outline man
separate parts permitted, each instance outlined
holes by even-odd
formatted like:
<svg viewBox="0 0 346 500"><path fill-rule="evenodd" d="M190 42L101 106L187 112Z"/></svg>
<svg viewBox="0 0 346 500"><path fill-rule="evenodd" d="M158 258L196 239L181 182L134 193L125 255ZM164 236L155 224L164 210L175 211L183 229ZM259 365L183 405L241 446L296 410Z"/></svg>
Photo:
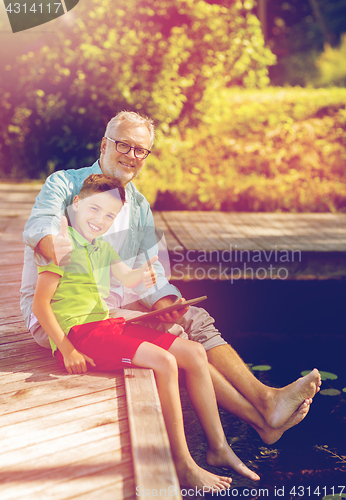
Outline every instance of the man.
<svg viewBox="0 0 346 500"><path fill-rule="evenodd" d="M24 232L24 241L26 245L21 294L21 308L28 327L36 341L42 346L49 347L47 336L32 314L32 303L37 277L36 263L42 265L54 260L58 264L64 262L71 250L70 241L58 231L60 219L80 189L85 178L92 173L102 173L117 177L126 189L127 201L117 218L119 226L113 230L125 229L120 247L116 248L122 260L140 266L148 246L145 235L139 238L141 227L153 227L153 217L148 203L131 182L142 170L154 141L154 128L151 120L131 112L121 112L108 123L101 145L101 158L91 166L77 170L59 171L49 177L37 198ZM280 438L283 432L300 422L307 414L311 402L321 383L319 374L316 369L306 376L281 389L272 388L264 385L252 374L233 348L224 341L214 326L214 321L204 309L191 307L160 316L161 327L173 333L184 330L190 339L202 343L207 352L211 373L218 402L221 406L250 424L259 434L265 443L272 444ZM144 295L140 289L136 290L145 308L157 310L182 299L179 291L166 280L162 267L158 262L154 264L158 278L154 293ZM141 309L141 305L135 304L119 284L114 283L110 300L115 316L127 316L134 313L130 309Z"/></svg>

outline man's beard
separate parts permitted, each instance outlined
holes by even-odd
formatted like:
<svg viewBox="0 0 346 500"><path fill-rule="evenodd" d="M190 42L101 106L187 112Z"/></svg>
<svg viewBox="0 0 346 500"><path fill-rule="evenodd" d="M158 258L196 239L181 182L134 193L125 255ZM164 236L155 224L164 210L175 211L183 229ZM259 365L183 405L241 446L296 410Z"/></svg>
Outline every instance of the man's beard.
<svg viewBox="0 0 346 500"><path fill-rule="evenodd" d="M104 174L109 175L118 179L124 184L125 184L131 181L137 177L141 172L143 167L139 169L139 170L135 172L135 168L133 169L134 171L128 170L130 171L125 171L125 168L121 170L121 167L115 166L111 163L110 163L104 157L103 162L103 169L102 169Z"/></svg>

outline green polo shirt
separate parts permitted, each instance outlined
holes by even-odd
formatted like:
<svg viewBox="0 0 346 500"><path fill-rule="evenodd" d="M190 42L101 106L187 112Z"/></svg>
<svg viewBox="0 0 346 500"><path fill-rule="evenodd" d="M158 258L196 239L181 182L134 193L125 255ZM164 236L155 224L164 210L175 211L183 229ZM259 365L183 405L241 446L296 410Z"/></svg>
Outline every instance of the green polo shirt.
<svg viewBox="0 0 346 500"><path fill-rule="evenodd" d="M109 314L108 308L104 299L109 296L110 288L110 264L115 260L120 260L119 255L109 243L100 239L95 239L91 243L73 228L69 227L69 236L71 240L73 249L70 262L67 266L58 266L53 263L38 267L38 274L47 271L58 274L60 278L58 286L51 302L51 306L59 324L66 335L73 326L104 320L108 318ZM57 349L56 345L50 340L53 353Z"/></svg>

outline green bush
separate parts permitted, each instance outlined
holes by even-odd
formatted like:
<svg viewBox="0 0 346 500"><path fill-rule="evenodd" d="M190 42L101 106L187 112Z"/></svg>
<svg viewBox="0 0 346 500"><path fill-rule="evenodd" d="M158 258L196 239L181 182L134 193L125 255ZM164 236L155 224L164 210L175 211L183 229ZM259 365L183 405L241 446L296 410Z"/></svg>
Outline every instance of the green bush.
<svg viewBox="0 0 346 500"><path fill-rule="evenodd" d="M315 64L319 71L319 76L316 81L317 84L323 86L334 85L346 87L346 32L342 37L340 46L336 48L326 45L323 53L321 53L315 63Z"/></svg>
<svg viewBox="0 0 346 500"><path fill-rule="evenodd" d="M136 182L139 188L157 209L192 209L196 210L326 212L346 211L346 89L331 89L271 88L263 90L228 89L210 99L209 106L204 102L204 122L197 128L185 130L173 127L167 137L160 131L152 154L146 168Z"/></svg>
<svg viewBox="0 0 346 500"><path fill-rule="evenodd" d="M275 57L265 45L259 20L252 14L253 0L238 1L227 7L201 0L90 0L78 4L74 10L75 17L55 21L56 33L47 45L40 42L37 48L24 48L21 57L9 62L0 74L0 152L0 175L6 178L31 177L44 177L53 170L72 168L89 164L99 152L100 139L110 118L123 109L134 110L151 117L162 130L168 131L173 124L179 124L181 128L195 126L201 122L209 95L233 85L262 88L269 84L267 65L275 63Z"/></svg>

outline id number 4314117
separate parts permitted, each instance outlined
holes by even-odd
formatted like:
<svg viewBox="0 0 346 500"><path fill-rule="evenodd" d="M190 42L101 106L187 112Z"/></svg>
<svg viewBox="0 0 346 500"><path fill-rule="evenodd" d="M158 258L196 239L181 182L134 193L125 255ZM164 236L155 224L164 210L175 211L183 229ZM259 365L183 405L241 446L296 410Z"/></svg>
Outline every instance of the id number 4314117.
<svg viewBox="0 0 346 500"><path fill-rule="evenodd" d="M289 492L290 495L304 498L316 495L320 498L323 494L322 500L333 500L338 498L342 499L346 499L346 486L344 485L342 486L333 486L329 487L325 486L321 487L319 486L315 487L305 486L293 486Z"/></svg>
<svg viewBox="0 0 346 500"><path fill-rule="evenodd" d="M25 14L30 12L35 13L49 13L47 14L53 13L57 14L59 10L62 6L61 2L57 3L54 2L54 4L48 3L49 4L42 3L38 4L34 3L30 5L26 3L21 4L19 3L9 3L6 9L7 12L17 14L23 13ZM13 9L12 7L13 4Z"/></svg>

